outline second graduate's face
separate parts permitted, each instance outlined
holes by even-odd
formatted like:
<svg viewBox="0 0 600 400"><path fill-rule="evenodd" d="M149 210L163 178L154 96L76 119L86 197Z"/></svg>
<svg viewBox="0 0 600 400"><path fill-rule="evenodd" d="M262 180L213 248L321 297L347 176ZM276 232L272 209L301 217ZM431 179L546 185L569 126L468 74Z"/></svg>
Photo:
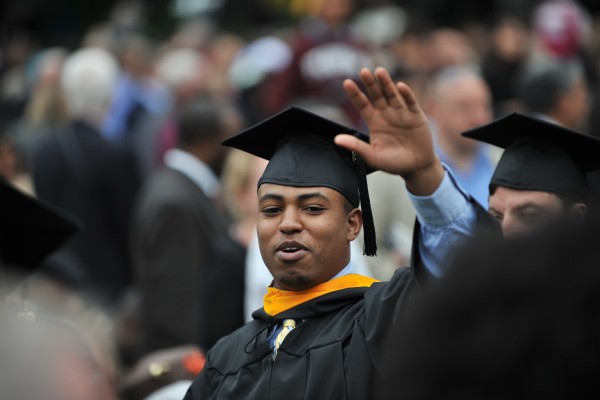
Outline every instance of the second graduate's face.
<svg viewBox="0 0 600 400"><path fill-rule="evenodd" d="M265 183L261 185L258 191L259 211L257 223L257 232L262 258L273 276L275 288L286 290L306 290L330 279L348 264L350 259L350 242L357 237L362 226L362 217L359 209L350 210L343 195L332 189L321 187L292 187Z"/></svg>
<svg viewBox="0 0 600 400"><path fill-rule="evenodd" d="M560 197L553 193L541 191L519 190L498 186L490 197L489 202L489 212L501 225L505 237L514 237L542 230L550 223L568 215L579 216L584 215L587 207L582 203L574 203L566 205Z"/></svg>

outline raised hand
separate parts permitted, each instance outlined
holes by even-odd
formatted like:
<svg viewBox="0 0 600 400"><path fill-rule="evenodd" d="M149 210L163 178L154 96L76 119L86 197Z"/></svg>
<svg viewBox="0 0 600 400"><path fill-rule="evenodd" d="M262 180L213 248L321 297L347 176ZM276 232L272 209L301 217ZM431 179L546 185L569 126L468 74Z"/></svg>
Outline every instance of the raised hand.
<svg viewBox="0 0 600 400"><path fill-rule="evenodd" d="M373 72L364 67L359 73L367 92L362 91L355 82L349 79L344 81L344 88L353 105L360 113L370 130L370 143L363 142L351 135L342 134L335 137L336 144L359 153L371 167L402 176L411 192L418 195L429 195L438 187L443 177L443 168L433 148L432 137L425 115L411 89L404 83L394 83L385 68L378 68Z"/></svg>

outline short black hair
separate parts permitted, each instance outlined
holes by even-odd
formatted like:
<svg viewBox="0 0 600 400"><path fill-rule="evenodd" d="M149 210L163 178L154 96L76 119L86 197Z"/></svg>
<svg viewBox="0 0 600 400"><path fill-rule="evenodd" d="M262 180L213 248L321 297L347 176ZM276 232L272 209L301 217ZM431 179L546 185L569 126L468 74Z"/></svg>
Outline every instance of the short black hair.
<svg viewBox="0 0 600 400"><path fill-rule="evenodd" d="M218 104L210 100L200 99L184 106L177 114L177 146L183 148L196 145L204 141L219 138L224 129L224 124L222 112Z"/></svg>

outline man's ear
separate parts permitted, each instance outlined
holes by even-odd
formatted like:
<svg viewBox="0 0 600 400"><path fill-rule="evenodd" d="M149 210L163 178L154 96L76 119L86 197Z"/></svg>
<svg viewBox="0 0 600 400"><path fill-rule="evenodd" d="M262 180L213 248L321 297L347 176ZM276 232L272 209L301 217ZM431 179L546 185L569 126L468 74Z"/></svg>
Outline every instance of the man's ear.
<svg viewBox="0 0 600 400"><path fill-rule="evenodd" d="M347 214L346 218L348 226L348 233L347 237L349 241L355 240L359 235L362 228L363 223L362 212L359 208L355 208Z"/></svg>

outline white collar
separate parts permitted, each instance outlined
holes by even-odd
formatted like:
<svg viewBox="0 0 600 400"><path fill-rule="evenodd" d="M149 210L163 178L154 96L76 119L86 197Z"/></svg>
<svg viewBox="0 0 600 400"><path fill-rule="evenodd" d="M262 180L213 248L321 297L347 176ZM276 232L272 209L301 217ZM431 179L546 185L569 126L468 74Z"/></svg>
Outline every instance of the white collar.
<svg viewBox="0 0 600 400"><path fill-rule="evenodd" d="M221 194L221 185L217 177L208 165L193 155L180 149L175 148L167 151L164 157L164 161L167 166L182 173L190 179L209 197L214 199Z"/></svg>

